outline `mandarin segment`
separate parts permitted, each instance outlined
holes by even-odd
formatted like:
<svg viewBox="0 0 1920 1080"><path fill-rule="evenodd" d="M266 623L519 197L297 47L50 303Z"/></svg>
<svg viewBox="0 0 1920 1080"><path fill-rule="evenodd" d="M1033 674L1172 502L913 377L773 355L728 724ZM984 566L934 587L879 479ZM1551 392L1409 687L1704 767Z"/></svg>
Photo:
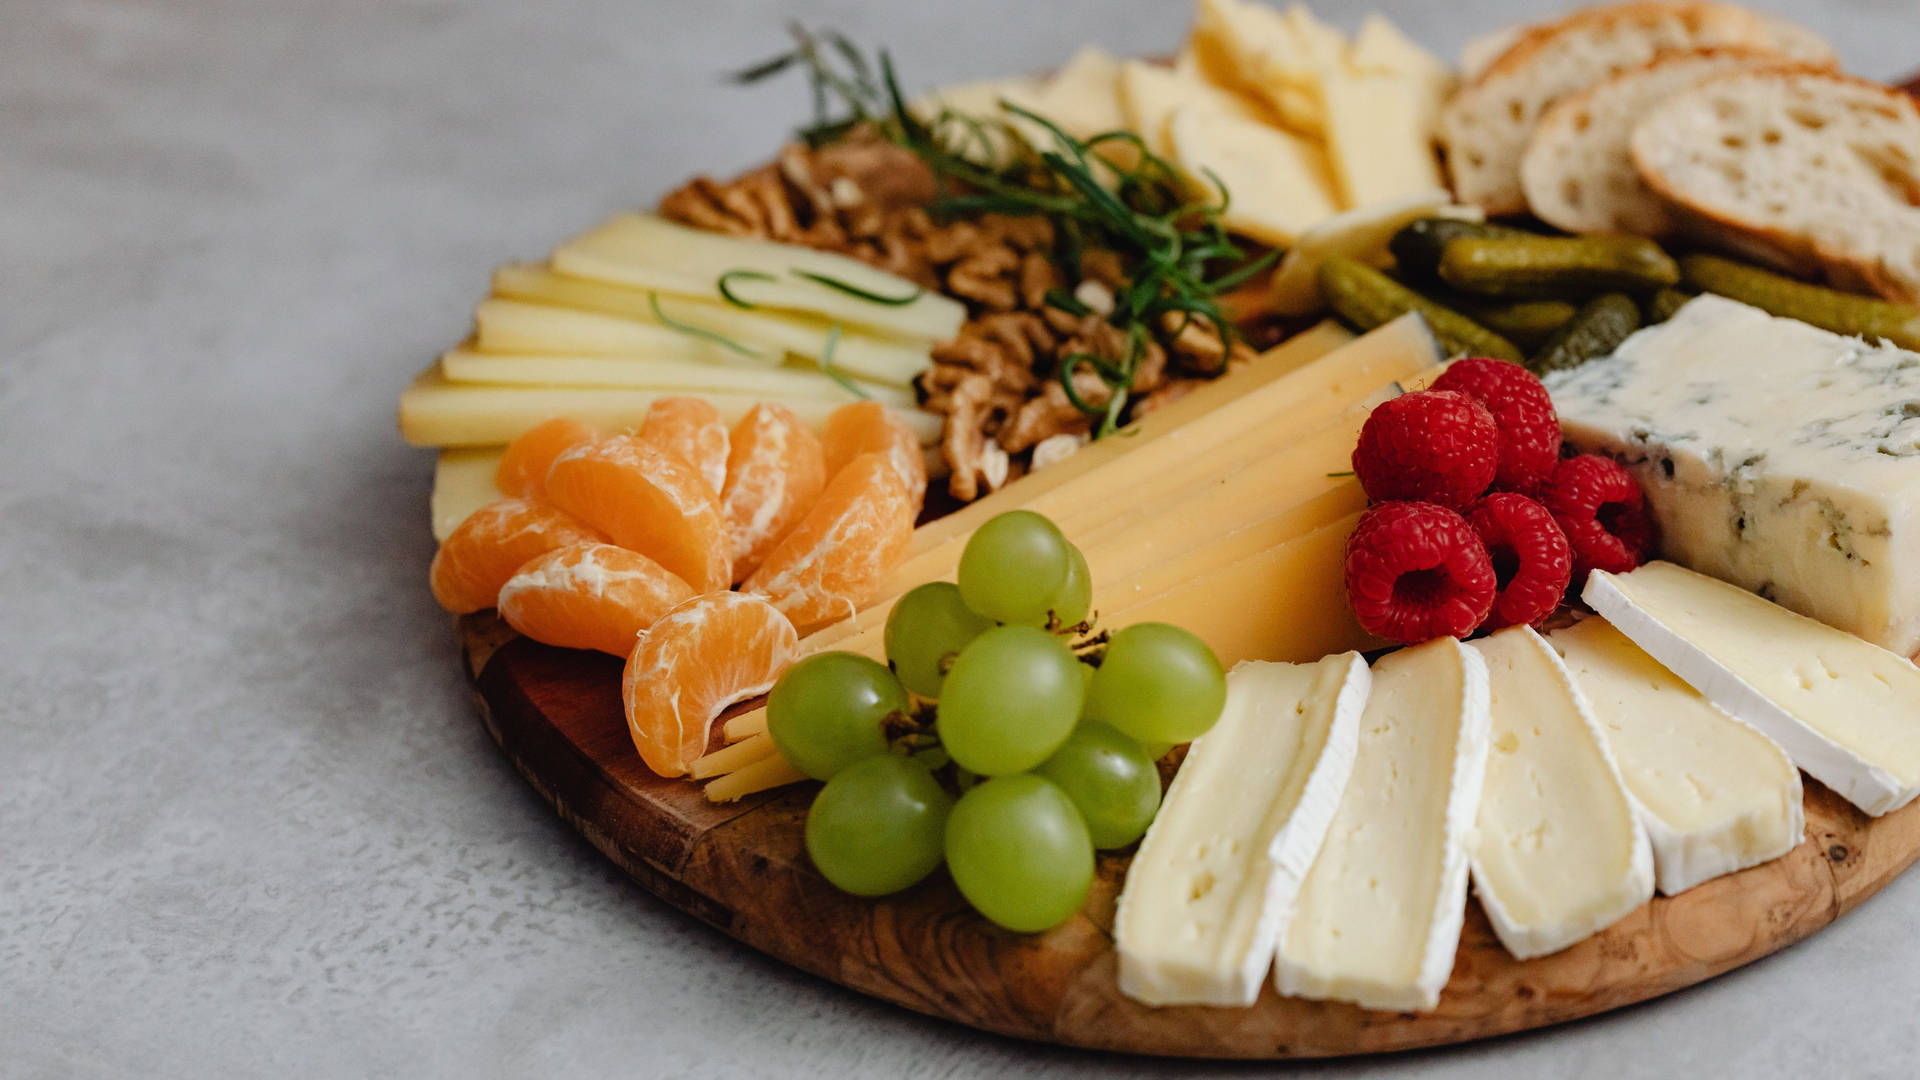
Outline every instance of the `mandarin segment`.
<svg viewBox="0 0 1920 1080"><path fill-rule="evenodd" d="M525 563L499 591L498 612L515 630L539 642L560 647L595 650L628 657L639 634L676 605L696 595L685 582L642 554L608 544L584 543L556 549Z"/></svg>
<svg viewBox="0 0 1920 1080"><path fill-rule="evenodd" d="M909 427L879 402L863 401L841 407L828 417L822 438L828 478L834 476L855 458L868 453L885 453L905 485L916 516L922 506L928 481L925 460L918 439Z"/></svg>
<svg viewBox="0 0 1920 1080"><path fill-rule="evenodd" d="M506 447L497 468L496 485L507 495L536 499L543 498L545 477L554 459L566 450L598 438L598 432L586 424L567 418L556 418L539 424L525 432Z"/></svg>
<svg viewBox="0 0 1920 1080"><path fill-rule="evenodd" d="M887 454L873 452L855 458L830 480L811 510L744 583L743 589L763 596L804 631L848 616L870 601L905 557L912 536L914 515L906 488Z"/></svg>
<svg viewBox="0 0 1920 1080"><path fill-rule="evenodd" d="M464 614L495 607L501 587L527 562L556 548L607 539L587 524L556 507L519 498L506 498L486 505L461 522L438 548L430 568L430 585L436 600L451 613Z"/></svg>
<svg viewBox="0 0 1920 1080"><path fill-rule="evenodd" d="M744 580L794 525L801 520L820 495L827 477L821 442L790 409L780 405L762 403L751 408L734 428L720 508L729 528L734 580Z"/></svg>
<svg viewBox="0 0 1920 1080"><path fill-rule="evenodd" d="M710 403L700 398L679 396L659 399L650 406L639 431L640 438L676 454L692 465L716 496L722 491L728 473L729 459L729 433L722 414Z"/></svg>
<svg viewBox="0 0 1920 1080"><path fill-rule="evenodd" d="M728 534L714 497L705 480L679 456L638 437L616 436L577 446L562 453L551 466L545 483L548 499L604 533L613 543L648 556L700 593L729 587L731 581Z"/></svg>
<svg viewBox="0 0 1920 1080"><path fill-rule="evenodd" d="M644 763L659 776L682 776L706 750L713 723L729 704L767 692L798 655L798 636L792 623L764 599L740 593L715 592L691 598L670 610L639 636L631 651L623 676L623 697L631 737Z"/></svg>

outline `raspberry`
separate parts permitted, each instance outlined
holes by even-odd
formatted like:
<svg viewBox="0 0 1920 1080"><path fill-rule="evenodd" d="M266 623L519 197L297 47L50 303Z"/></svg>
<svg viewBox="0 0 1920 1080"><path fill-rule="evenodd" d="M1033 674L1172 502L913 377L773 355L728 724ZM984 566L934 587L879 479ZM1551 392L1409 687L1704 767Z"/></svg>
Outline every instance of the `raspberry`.
<svg viewBox="0 0 1920 1080"><path fill-rule="evenodd" d="M1492 630L1507 626L1537 623L1557 609L1571 579L1573 559L1570 543L1549 511L1537 501L1519 494L1498 492L1485 496L1468 511L1467 519L1488 549L1499 589L1490 614L1480 629Z"/></svg>
<svg viewBox="0 0 1920 1080"><path fill-rule="evenodd" d="M1375 407L1363 426L1352 459L1355 474L1368 496L1376 501L1413 500L1437 503L1453 509L1462 509L1487 490L1494 478L1498 462L1498 431L1492 414L1468 395L1449 391L1427 390L1402 395Z"/></svg>
<svg viewBox="0 0 1920 1080"><path fill-rule="evenodd" d="M1640 565L1652 548L1653 524L1645 509L1642 489L1634 477L1615 461L1594 455L1581 455L1560 462L1541 500L1560 526L1572 548L1574 560L1573 582L1579 586L1593 569L1622 574Z"/></svg>
<svg viewBox="0 0 1920 1080"><path fill-rule="evenodd" d="M1350 602L1361 628L1377 636L1412 644L1443 636L1466 637L1486 618L1494 602L1498 582L1488 552L1471 525L1457 512L1430 502L1404 501L1377 504L1362 516L1345 549L1345 578Z"/></svg>
<svg viewBox="0 0 1920 1080"><path fill-rule="evenodd" d="M1561 435L1557 415L1548 392L1537 377L1519 365L1499 359L1469 357L1453 362L1432 385L1432 389L1462 392L1482 403L1492 415L1498 428L1498 469L1493 483L1496 489L1537 496L1558 463Z"/></svg>

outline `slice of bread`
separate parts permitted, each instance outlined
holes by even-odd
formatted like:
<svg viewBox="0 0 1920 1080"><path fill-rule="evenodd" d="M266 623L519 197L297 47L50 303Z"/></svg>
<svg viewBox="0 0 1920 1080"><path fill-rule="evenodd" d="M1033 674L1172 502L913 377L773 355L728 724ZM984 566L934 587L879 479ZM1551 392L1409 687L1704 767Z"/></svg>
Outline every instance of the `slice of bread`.
<svg viewBox="0 0 1920 1080"><path fill-rule="evenodd" d="M1912 97L1885 86L1820 70L1740 73L1716 78L1679 93L1647 115L1631 132L1631 159L1650 188L1685 212L1687 231L1707 242L1766 257L1788 268L1822 276L1839 287L1869 290L1891 299L1920 303L1920 108Z"/></svg>
<svg viewBox="0 0 1920 1080"><path fill-rule="evenodd" d="M1456 196L1493 214L1520 213L1527 208L1520 178L1520 163L1536 120L1555 101L1620 73L1644 65L1663 53L1714 48L1736 48L1778 51L1783 43L1772 23L1741 7L1725 3L1636 1L1583 10L1524 34L1452 100L1442 112L1439 133Z"/></svg>
<svg viewBox="0 0 1920 1080"><path fill-rule="evenodd" d="M1540 219L1567 232L1622 232L1654 237L1668 234L1676 227L1666 203L1643 182L1630 157L1627 143L1635 125L1652 109L1676 93L1719 75L1790 64L1786 59L1769 52L1729 49L1670 54L1569 96L1549 107L1536 125L1520 164L1520 178L1529 208Z"/></svg>

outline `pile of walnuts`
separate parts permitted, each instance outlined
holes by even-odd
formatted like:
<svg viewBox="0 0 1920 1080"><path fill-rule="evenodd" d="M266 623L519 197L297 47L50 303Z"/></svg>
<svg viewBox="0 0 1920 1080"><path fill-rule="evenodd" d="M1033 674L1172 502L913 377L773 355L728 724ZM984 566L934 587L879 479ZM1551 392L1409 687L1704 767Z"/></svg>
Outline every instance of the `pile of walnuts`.
<svg viewBox="0 0 1920 1080"><path fill-rule="evenodd" d="M1126 285L1126 269L1115 252L1090 249L1082 257L1080 281L1068 282L1051 257L1055 239L1051 223L1041 217L988 216L936 223L925 209L934 196L933 178L914 155L875 136L855 136L815 149L790 144L774 162L723 183L701 176L664 197L661 214L696 228L843 253L965 302L970 317L953 339L937 346L917 388L924 407L946 419L940 448L953 498L968 502L1029 470L1062 458L1087 441L1097 420L1070 402L1058 378L1061 358L1083 352L1118 362L1126 346L1126 335L1107 321L1115 291ZM1143 415L1254 354L1243 341L1223 357L1219 336L1204 320L1172 317L1139 359L1130 391L1129 417ZM1083 365L1072 375L1076 394L1091 407L1108 403L1112 390ZM1076 315L1046 301L1054 290L1070 293L1091 313Z"/></svg>

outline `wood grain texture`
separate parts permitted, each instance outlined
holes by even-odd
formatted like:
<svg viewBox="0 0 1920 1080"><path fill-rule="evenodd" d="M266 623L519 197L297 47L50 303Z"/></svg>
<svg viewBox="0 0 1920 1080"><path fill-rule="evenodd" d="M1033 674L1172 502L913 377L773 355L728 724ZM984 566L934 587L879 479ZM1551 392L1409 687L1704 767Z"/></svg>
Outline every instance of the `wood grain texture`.
<svg viewBox="0 0 1920 1080"><path fill-rule="evenodd" d="M1111 937L1115 901L1128 859L1102 854L1090 898L1080 914L1045 935L1004 933L973 914L943 874L881 903L840 894L810 867L802 846L802 826L812 784L721 806L708 804L694 784L657 778L643 767L629 742L618 694L619 661L609 656L549 648L511 635L488 613L459 620L479 710L487 729L528 782L600 851L665 901L769 955L842 985L923 1013L1024 1039L1146 1054L1228 1058L1292 1058L1393 1051L1491 1037L1589 1016L1693 985L1806 938L1874 894L1920 856L1920 803L1878 820L1868 819L1818 784L1807 781L1807 840L1782 859L1704 884L1675 898L1657 898L1601 934L1551 956L1517 962L1500 947L1479 907L1471 903L1452 977L1436 1011L1411 1015L1277 997L1268 985L1252 1008L1147 1008L1118 993Z"/></svg>

